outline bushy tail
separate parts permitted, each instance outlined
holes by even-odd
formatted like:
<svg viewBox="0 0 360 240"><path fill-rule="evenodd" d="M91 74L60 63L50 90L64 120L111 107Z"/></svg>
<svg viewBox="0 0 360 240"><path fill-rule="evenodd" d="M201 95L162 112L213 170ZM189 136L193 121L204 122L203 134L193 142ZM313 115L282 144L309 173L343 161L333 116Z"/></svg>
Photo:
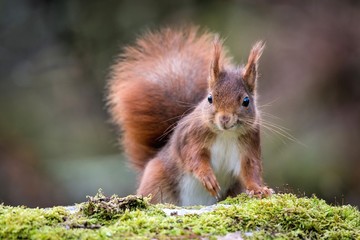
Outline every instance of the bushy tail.
<svg viewBox="0 0 360 240"><path fill-rule="evenodd" d="M166 143L176 123L207 95L207 84L213 48L213 34L206 33L199 34L197 27L188 27L175 30L165 28L157 32L149 32L137 40L134 46L127 46L117 62L112 68L112 72L108 87L108 106L113 121L122 131L122 143L124 150L133 166L139 171L143 170L148 160L154 156Z"/></svg>

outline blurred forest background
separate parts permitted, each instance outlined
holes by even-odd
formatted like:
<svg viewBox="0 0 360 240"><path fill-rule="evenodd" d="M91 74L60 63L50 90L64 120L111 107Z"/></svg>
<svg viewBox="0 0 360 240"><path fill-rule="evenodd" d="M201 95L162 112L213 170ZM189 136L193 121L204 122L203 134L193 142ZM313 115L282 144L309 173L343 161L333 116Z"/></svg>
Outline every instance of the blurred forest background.
<svg viewBox="0 0 360 240"><path fill-rule="evenodd" d="M292 141L267 131L263 133L263 155L266 182L273 187L308 195L315 194L331 203L348 203L360 206L360 1L264 1L256 0L238 1L232 0L222 1L188 0L177 1L117 0L98 1L54 0L0 0L0 202L13 205L42 206L65 205L83 201L86 195L94 195L100 187L107 194L127 195L135 192L136 180L134 171L128 167L117 144L117 138L105 108L104 95L109 68L124 45L131 44L144 30L187 23L193 23L219 33L226 38L225 44L238 63L244 63L252 44L260 39L266 40L267 46L260 64L260 105L264 105L264 111L276 116L266 118L286 128L298 140Z"/></svg>

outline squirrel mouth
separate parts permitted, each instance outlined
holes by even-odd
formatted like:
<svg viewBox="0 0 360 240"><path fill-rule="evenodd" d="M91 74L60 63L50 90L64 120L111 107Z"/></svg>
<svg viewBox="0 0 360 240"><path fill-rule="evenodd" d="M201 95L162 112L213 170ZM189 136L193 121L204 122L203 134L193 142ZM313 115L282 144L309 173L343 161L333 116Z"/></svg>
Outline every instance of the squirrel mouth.
<svg viewBox="0 0 360 240"><path fill-rule="evenodd" d="M246 125L244 121L238 120L236 122L231 125L228 126L224 125L220 125L218 126L219 130L224 131L238 131L242 132L247 130Z"/></svg>
<svg viewBox="0 0 360 240"><path fill-rule="evenodd" d="M228 122L224 122L216 121L213 122L218 130L223 131L235 131L244 126L244 122L238 119L237 120Z"/></svg>
<svg viewBox="0 0 360 240"><path fill-rule="evenodd" d="M219 129L224 130L232 130L236 128L238 124L236 123L229 126L225 126L227 125L224 126L220 126L222 127Z"/></svg>

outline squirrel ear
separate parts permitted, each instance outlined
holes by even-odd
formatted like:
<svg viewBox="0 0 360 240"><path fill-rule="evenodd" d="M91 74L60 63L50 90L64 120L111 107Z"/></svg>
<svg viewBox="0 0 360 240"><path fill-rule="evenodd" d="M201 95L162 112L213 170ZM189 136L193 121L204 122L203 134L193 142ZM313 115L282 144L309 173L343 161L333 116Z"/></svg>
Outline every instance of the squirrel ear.
<svg viewBox="0 0 360 240"><path fill-rule="evenodd" d="M253 93L255 89L256 85L256 81L258 76L257 68L258 70L258 62L263 52L265 45L266 44L262 41L257 41L259 42L255 43L251 50L248 60L247 64L246 64L243 78L245 82L251 93Z"/></svg>
<svg viewBox="0 0 360 240"><path fill-rule="evenodd" d="M215 35L213 44L214 48L212 61L210 67L209 86L212 87L214 86L219 76L219 74L221 70L220 61L222 49L222 42L219 37L218 35Z"/></svg>

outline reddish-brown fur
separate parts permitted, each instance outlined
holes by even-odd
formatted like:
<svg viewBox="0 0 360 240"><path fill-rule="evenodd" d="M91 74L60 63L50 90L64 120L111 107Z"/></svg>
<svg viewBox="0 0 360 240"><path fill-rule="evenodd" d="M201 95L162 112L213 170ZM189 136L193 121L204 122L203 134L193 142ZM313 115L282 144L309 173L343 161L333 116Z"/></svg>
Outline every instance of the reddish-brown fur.
<svg viewBox="0 0 360 240"><path fill-rule="evenodd" d="M134 47L126 47L118 62L112 68L111 79L109 85L108 103L113 122L122 128L124 150L137 170L142 171L148 160L156 154L166 143L173 126L207 94L207 78L211 60L212 42L212 35L206 32L199 36L197 27L190 27L176 31L166 28L157 33L148 33L142 38L138 39Z"/></svg>
<svg viewBox="0 0 360 240"><path fill-rule="evenodd" d="M137 193L144 195L153 194L152 202L169 202L180 204L182 190L179 184L187 172L197 178L211 195L220 199L240 193L240 182L250 195L264 196L271 195L272 190L263 186L259 127L256 106L256 93L257 65L263 49L263 44L258 43L252 48L246 67L236 67L232 65L230 59L226 57L220 40L208 33L199 34L197 28L191 27L177 30L167 28L155 33L148 33L142 38L138 39L134 47L127 47L120 60L114 65L109 86L109 107L114 123L120 126L123 132L123 143L124 149L131 162L140 173L141 181ZM236 144L241 152L241 170L234 185L227 189L225 195L220 195L221 189L211 165L211 150L217 136L226 131L230 132L238 139ZM245 97L250 98L250 105L245 107L241 104ZM211 92L214 103L209 103L206 96Z"/></svg>

